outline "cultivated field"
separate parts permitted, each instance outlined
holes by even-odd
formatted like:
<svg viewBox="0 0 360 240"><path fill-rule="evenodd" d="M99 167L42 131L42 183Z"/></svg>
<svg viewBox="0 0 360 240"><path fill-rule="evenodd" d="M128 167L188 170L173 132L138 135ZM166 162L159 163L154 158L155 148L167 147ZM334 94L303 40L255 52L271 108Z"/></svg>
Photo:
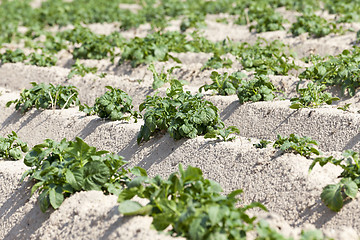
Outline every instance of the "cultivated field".
<svg viewBox="0 0 360 240"><path fill-rule="evenodd" d="M0 132L0 239L171 239L176 237L186 239L360 239L360 202L356 196L360 182L360 170L357 153L360 149L360 93L360 50L357 46L360 40L360 3L353 1L346 3L353 11L350 19L340 1L304 1L301 7L294 1L199 1L163 1L154 5L149 1L64 1L31 1L0 1L0 19L9 23L0 29ZM96 108L90 109L110 88L122 90L132 98L133 108L124 114L116 113L101 118ZM20 102L18 111L9 101L16 101L24 89L31 89L37 83L77 87L78 94L52 93L50 87L42 90L46 100L38 99L39 109L23 107L28 103ZM94 148L111 152L127 161L115 167L116 156L105 175L95 166L91 177L81 170L85 180L78 179L74 159L96 164L107 162L81 144L79 138ZM183 194L177 182L170 186L171 178L156 190L181 191L161 199L162 194L147 196L154 189L144 187L155 184L157 175L165 179L179 170L179 166L201 168L203 180L194 169L184 182L185 187L193 186L196 191ZM67 147L52 147L53 152L42 153L61 159L59 166L49 160L47 165L35 162L35 155L40 153L39 146L46 138L59 142L64 138L78 143ZM5 138L13 132L28 145L30 152L24 151L18 161L11 159L15 154L6 154ZM254 202L262 203L269 211L256 207L245 212L258 218L252 222L242 215L226 215L226 211L236 212ZM153 208L139 208L123 203L130 194L137 201ZM209 193L218 187L205 179L216 181L224 189L223 194ZM238 202L231 198L231 191L242 189ZM33 172L20 183L21 178L32 162ZM142 172L136 166L146 170L149 178L136 182ZM205 83L209 89L200 96L196 95ZM117 178L121 171L137 169ZM297 140L280 140L297 134ZM228 135L224 129L234 126ZM62 160L60 151L68 151ZM302 15L304 25L298 26ZM309 167L317 161L316 165L309 172ZM35 91L25 96L36 96Z"/></svg>

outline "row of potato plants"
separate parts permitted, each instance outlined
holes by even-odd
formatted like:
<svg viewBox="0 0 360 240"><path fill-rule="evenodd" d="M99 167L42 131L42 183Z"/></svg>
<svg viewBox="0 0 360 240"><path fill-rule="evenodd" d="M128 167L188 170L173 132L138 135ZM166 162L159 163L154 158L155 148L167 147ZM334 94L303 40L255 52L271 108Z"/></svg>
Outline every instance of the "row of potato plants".
<svg viewBox="0 0 360 240"><path fill-rule="evenodd" d="M88 145L80 138L76 137L74 141L68 141L64 139L58 142L47 138L43 143L36 145L30 150L26 148L26 143L22 142L14 132L6 138L0 138L0 158L4 159L19 158L11 154L12 150L19 150L19 146L25 153L24 162L30 169L24 172L21 181L27 179L34 182L30 194L38 193L38 201L41 211L45 212L51 207L57 210L66 198L79 191L97 190L109 194L114 194L118 196L119 212L126 216L135 215L148 215L153 217L152 226L159 231L166 231L173 236L182 236L188 239L246 239L249 233L256 236L256 240L275 239L288 239L270 227L265 220L256 221L256 217L250 217L246 212L253 207L268 211L262 204L255 202L237 207L242 190L235 190L228 194L223 196L221 186L213 180L204 178L200 169L190 166L185 169L179 164L179 171L171 174L167 179L163 179L159 176L149 177L144 169L137 167L125 169L126 162L122 157L107 151L102 151ZM301 239L327 239L319 230L301 231ZM134 196L150 200L145 206L132 200ZM7 144L7 151L2 147ZM11 155L6 155L9 151Z"/></svg>
<svg viewBox="0 0 360 240"><path fill-rule="evenodd" d="M359 14L356 10L359 6L358 1L341 1L327 0L321 1L269 0L254 1L248 0L220 0L214 1L194 0L190 1L172 0L145 0L140 2L128 0L107 1L103 3L93 0L84 2L84 0L75 0L70 2L61 0L50 0L43 2L39 8L32 8L28 1L15 0L13 1L5 0L0 3L0 21L10 23L0 27L1 32L0 43L22 38L23 34L18 31L18 26L23 26L38 29L43 29L49 26L60 26L73 25L81 23L87 24L91 23L120 22L120 29L124 30L137 27L147 22L151 24L152 29L156 30L163 29L168 26L170 21L176 19L181 19L180 30L184 31L189 28L200 28L206 26L205 19L207 14L229 13L236 24L248 24L250 30L254 29L258 32L279 30L284 28L283 24L287 22L274 8L285 7L289 10L301 11L303 16L298 17L297 22L293 24L291 31L295 36L305 31L317 37L325 35L337 30L335 24L341 22L350 22L359 21ZM337 15L337 19L329 23L325 19L318 17L313 12L318 10L324 10ZM122 3L138 3L141 7L136 13L118 6ZM231 20L230 18L219 18L218 21L227 22Z"/></svg>
<svg viewBox="0 0 360 240"><path fill-rule="evenodd" d="M205 138L217 138L227 142L234 139L233 133L239 134L239 130L233 126L226 128L220 119L217 108L210 102L203 99L200 94L193 95L183 90L183 85L180 81L171 78L171 75L164 74L162 81L166 82L170 77L170 88L167 89L165 98L157 95L147 96L145 100L139 107L140 112L145 110L144 116L134 110L131 97L123 91L107 86L108 90L103 96L96 98L94 106L80 105L76 88L72 86L55 86L51 84L40 84L32 83L34 88L22 90L19 99L10 101L6 104L8 108L11 104L15 104L15 108L23 113L34 107L43 109L56 108L64 109L79 104L79 109L89 115L97 114L101 118L112 120L122 120L129 121L132 117L136 123L138 118L143 117L144 121L139 132L137 140L139 145L142 141L148 141L152 135L167 131L174 140L185 138L194 138L199 135L204 135ZM211 85L204 85L199 91L211 89L221 91L224 95L231 94L237 91L240 103L272 100L275 95L272 91L274 88L268 80L262 74L253 80L243 81L241 73L237 72L230 75L213 72L211 77L215 83ZM319 155L319 151L312 147L318 143L307 138L300 138L292 134L289 139L284 139L279 136L273 146L282 150L290 149L308 158L313 154ZM302 107L317 107L325 100L320 96L314 102L310 91L310 95L306 95L301 98L292 99L293 103L290 107L296 109ZM339 211L340 201L349 197L354 198L358 188L342 198L335 194L326 196L322 194L323 201L333 210ZM341 160L330 158L317 158L313 163L312 167L317 162L324 166L328 161L340 165ZM331 102L335 98L329 98L329 94L325 93L327 101ZM316 85L309 84L307 88L311 90ZM256 147L266 146L266 141ZM349 186L339 185L339 189ZM221 83L229 80L228 84ZM9 157L9 150L5 156ZM154 75L159 74L154 70ZM352 181L348 184L354 185ZM234 85L238 87L236 91ZM306 93L306 89L302 89Z"/></svg>

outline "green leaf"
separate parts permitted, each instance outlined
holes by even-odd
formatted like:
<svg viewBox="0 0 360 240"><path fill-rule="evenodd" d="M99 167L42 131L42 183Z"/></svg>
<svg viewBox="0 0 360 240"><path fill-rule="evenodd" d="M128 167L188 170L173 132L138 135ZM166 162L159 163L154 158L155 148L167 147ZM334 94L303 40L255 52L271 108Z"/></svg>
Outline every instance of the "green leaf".
<svg viewBox="0 0 360 240"><path fill-rule="evenodd" d="M323 190L321 194L321 198L322 200L325 204L327 206L332 210L338 212L343 206L343 198L341 192L341 185L339 184L330 184L332 185L327 185Z"/></svg>
<svg viewBox="0 0 360 240"><path fill-rule="evenodd" d="M84 183L83 176L83 170L79 168L78 168L73 171L73 172L69 169L67 169L65 174L66 180L71 186L73 188L77 191L79 191L82 189L83 181Z"/></svg>
<svg viewBox="0 0 360 240"><path fill-rule="evenodd" d="M51 206L55 209L59 208L63 201L64 201L64 197L62 192L62 188L61 187L57 187L55 188L50 188L49 193L49 198Z"/></svg>
<svg viewBox="0 0 360 240"><path fill-rule="evenodd" d="M343 184L344 192L347 196L353 199L356 197L358 191L358 187L356 183L349 178L345 178L341 180L340 183Z"/></svg>
<svg viewBox="0 0 360 240"><path fill-rule="evenodd" d="M149 205L143 206L139 203L135 201L127 200L120 203L118 208L119 212L126 216L137 215L149 215L152 209L153 208Z"/></svg>
<svg viewBox="0 0 360 240"><path fill-rule="evenodd" d="M102 186L107 182L110 177L110 173L109 168L102 162L98 161L94 161L92 162L88 162L84 167L84 175L83 173L84 180L84 184L83 189L88 191L91 190L101 190Z"/></svg>

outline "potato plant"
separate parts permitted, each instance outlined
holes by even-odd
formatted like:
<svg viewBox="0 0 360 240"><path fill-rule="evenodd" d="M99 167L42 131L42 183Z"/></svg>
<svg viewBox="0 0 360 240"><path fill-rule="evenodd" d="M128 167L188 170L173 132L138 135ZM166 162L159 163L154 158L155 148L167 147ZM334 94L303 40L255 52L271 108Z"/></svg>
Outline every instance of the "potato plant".
<svg viewBox="0 0 360 240"><path fill-rule="evenodd" d="M215 130L224 128L224 124L220 119L217 108L210 102L202 99L200 95L192 95L188 92L184 92L182 85L179 81L175 80L171 83L171 88L167 90L166 97L159 97L156 93L153 97L148 96L143 103L139 106L140 111L145 110L144 117L144 125L142 126L138 135L138 143L149 140L152 135L159 131L165 131L169 132L170 136L175 139L188 138L194 138L199 135L203 135L207 133Z"/></svg>
<svg viewBox="0 0 360 240"><path fill-rule="evenodd" d="M110 86L105 87L109 90L105 94L100 97L96 98L94 106L90 107L85 104L80 106L80 110L85 112L88 115L92 115L96 114L101 118L108 119L112 121L122 120L129 121L132 117L137 123L137 119L141 116L138 112L133 110L134 107L132 103L132 98L126 93L120 89L117 89Z"/></svg>
<svg viewBox="0 0 360 240"><path fill-rule="evenodd" d="M78 93L77 88L71 85L67 86L58 85L54 86L52 83L48 84L42 83L38 84L32 81L32 89L24 89L20 94L20 98L6 103L6 107L10 107L10 105L15 104L15 109L21 111L19 112L24 113L34 107L38 109L55 109L57 108L66 109L72 106L80 105L80 101L78 97Z"/></svg>
<svg viewBox="0 0 360 240"><path fill-rule="evenodd" d="M12 133L7 135L7 137L1 137L0 135L0 159L5 160L19 160L23 157L23 153L27 153L29 149L26 143L20 140L17 135L13 130Z"/></svg>
<svg viewBox="0 0 360 240"><path fill-rule="evenodd" d="M318 144L315 140L313 140L309 137L303 136L305 137L299 137L298 135L294 134L290 134L289 137L283 137L279 135L277 136L277 140L274 142L273 147L281 150L287 152L292 152L297 153L309 159L312 154L319 155L320 155L319 149L315 148Z"/></svg>
<svg viewBox="0 0 360 240"><path fill-rule="evenodd" d="M242 82L237 89L237 95L241 104L251 101L253 102L264 101L269 101L273 100L276 96L275 93L276 89L273 84L269 81L268 77L264 75L258 75L254 77L256 78L246 81L242 81Z"/></svg>
<svg viewBox="0 0 360 240"><path fill-rule="evenodd" d="M41 209L44 213L51 207L55 209L59 208L64 199L79 191L85 191L96 190L108 193L118 194L129 180L127 175L128 171L123 168L125 162L122 157L107 151L99 151L94 147L88 145L82 139L77 137L74 141L67 141L65 138L59 142L49 139L45 140L44 142L33 147L25 157L23 162L32 169L26 171L22 176L22 180L27 177L35 182L31 190L31 194L39 192L38 201Z"/></svg>
<svg viewBox="0 0 360 240"><path fill-rule="evenodd" d="M298 89L298 93L300 94L300 97L293 98L290 100L291 104L290 108L294 109L305 108L315 108L325 104L331 105L333 101L341 100L339 98L335 97L333 97L331 93L327 92L323 92L325 91L327 87L323 85L318 85L311 82L309 83L308 83L306 88Z"/></svg>
<svg viewBox="0 0 360 240"><path fill-rule="evenodd" d="M343 169L342 173L338 176L341 178L340 182L334 184L330 184L324 187L321 196L322 201L332 210L337 212L340 211L343 206L347 200L356 198L357 193L360 186L360 172L359 153L352 150L345 150L343 153L343 158L337 159L332 156L328 157L321 157L315 158L310 166L309 171L311 171L317 163L322 167L328 163L330 163L340 167Z"/></svg>
<svg viewBox="0 0 360 240"><path fill-rule="evenodd" d="M213 83L211 84L206 84L202 86L199 88L199 92L211 90L213 90L214 95L215 94L227 96L225 95L231 95L236 94L236 91L241 84L242 84L244 80L242 79L246 77L246 74L245 74L241 72L235 72L229 75L227 72L223 74L219 74L218 72L214 71L211 74L210 78L212 79Z"/></svg>

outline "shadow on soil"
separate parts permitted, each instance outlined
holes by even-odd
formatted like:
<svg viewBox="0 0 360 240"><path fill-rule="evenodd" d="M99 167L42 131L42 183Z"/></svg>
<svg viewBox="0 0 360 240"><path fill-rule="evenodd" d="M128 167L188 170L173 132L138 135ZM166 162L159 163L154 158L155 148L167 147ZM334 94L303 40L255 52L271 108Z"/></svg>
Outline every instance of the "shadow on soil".
<svg viewBox="0 0 360 240"><path fill-rule="evenodd" d="M112 233L114 233L117 229L121 228L122 225L127 223L132 217L133 216L122 216L121 218L118 210L118 206L114 206L107 215L107 216L104 220L104 222L106 222L110 220L114 215L118 215L119 216L117 220L109 226L107 230L104 232L103 236L99 237L100 240L108 240Z"/></svg>
<svg viewBox="0 0 360 240"><path fill-rule="evenodd" d="M145 170L149 170L153 164L158 164L164 160L186 141L185 139L181 140L174 140L167 134L165 135L158 135L154 137L147 142L143 143L139 146L137 143L137 137L134 137L127 146L122 149L118 154L122 156L126 159L130 159L137 155L140 157L134 158L141 160L135 163L136 165L145 169Z"/></svg>
<svg viewBox="0 0 360 240"><path fill-rule="evenodd" d="M310 223L314 224L316 228L321 228L334 217L338 214L337 213L330 210L329 208L324 205L320 199L319 200L318 198L314 204L307 207L300 215L299 221L296 222L294 226L299 227L306 223ZM315 221L311 220L313 219L317 219Z"/></svg>
<svg viewBox="0 0 360 240"><path fill-rule="evenodd" d="M38 205L32 205L30 211L23 215L22 219L17 219L18 212L27 211L20 208L24 207L30 200L30 195L32 184L29 182L25 182L10 195L0 208L1 221L12 222L16 219L16 224L8 231L4 238L5 239L17 239L21 240L29 239L30 236L35 233L50 216L50 213L42 213Z"/></svg>
<svg viewBox="0 0 360 240"><path fill-rule="evenodd" d="M22 118L23 118L19 127L17 130L13 129L11 130L18 131L20 130L28 124L34 119L38 116L39 116L42 111L40 110L34 110L36 111L29 113L25 114L25 115L20 113L19 111L15 111L2 123L0 131L1 130L2 130L9 126L10 125L12 125L20 121L18 120Z"/></svg>
<svg viewBox="0 0 360 240"><path fill-rule="evenodd" d="M360 142L360 133L358 133L358 134L351 138L348 142L343 149L343 150L352 149Z"/></svg>

